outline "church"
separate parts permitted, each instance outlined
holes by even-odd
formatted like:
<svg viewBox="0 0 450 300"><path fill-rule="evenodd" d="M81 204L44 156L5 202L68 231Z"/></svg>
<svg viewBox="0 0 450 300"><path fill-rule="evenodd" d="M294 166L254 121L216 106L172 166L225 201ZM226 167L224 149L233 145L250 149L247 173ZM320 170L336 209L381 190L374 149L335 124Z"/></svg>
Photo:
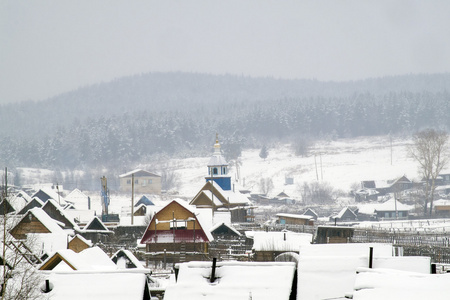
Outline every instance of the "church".
<svg viewBox="0 0 450 300"><path fill-rule="evenodd" d="M229 166L221 151L221 146L216 134L216 142L214 145L214 151L207 165L208 172L205 177L206 183L189 203L199 208L208 208L212 209L213 214L217 212L229 212L231 216L231 222L233 223L254 222L253 206L247 196L235 190L234 184L232 184L231 177L228 172L229 170Z"/></svg>

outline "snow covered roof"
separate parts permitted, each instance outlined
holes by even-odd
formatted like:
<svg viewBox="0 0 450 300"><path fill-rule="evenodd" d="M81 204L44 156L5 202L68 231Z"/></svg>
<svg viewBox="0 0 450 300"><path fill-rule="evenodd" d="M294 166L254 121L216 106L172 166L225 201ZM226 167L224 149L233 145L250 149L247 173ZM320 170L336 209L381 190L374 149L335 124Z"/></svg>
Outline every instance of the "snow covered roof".
<svg viewBox="0 0 450 300"><path fill-rule="evenodd" d="M368 300L377 299L390 300L405 299L412 300L435 299L442 299L450 294L450 286L448 283L450 280L450 274L424 274L387 269L378 269L358 268L354 285L353 299L358 300Z"/></svg>
<svg viewBox="0 0 450 300"><path fill-rule="evenodd" d="M350 213L354 215L356 218L356 215L352 210L347 207L343 207L345 208L342 208L340 212L335 216L332 218L337 218L341 219L344 215L347 212L345 211L350 211Z"/></svg>
<svg viewBox="0 0 450 300"><path fill-rule="evenodd" d="M12 197L8 202L9 202L16 212L18 212L28 204L32 199L31 197L24 192L22 191L20 191Z"/></svg>
<svg viewBox="0 0 450 300"><path fill-rule="evenodd" d="M131 177L134 173L135 176L147 176L158 177L162 177L158 175L141 169L135 169L135 170L119 175L119 178Z"/></svg>
<svg viewBox="0 0 450 300"><path fill-rule="evenodd" d="M69 241L70 242L75 239L79 239L84 242L84 243L90 247L94 246L93 245L92 241L86 239L82 236L80 234L76 234L76 235L72 237Z"/></svg>
<svg viewBox="0 0 450 300"><path fill-rule="evenodd" d="M433 204L435 207L438 206L450 206L450 200L444 199L438 199L440 200L435 200L433 203Z"/></svg>
<svg viewBox="0 0 450 300"><path fill-rule="evenodd" d="M296 252L300 249L300 245L311 244L313 238L312 234L306 233L297 233L288 231L282 232L272 232L256 231L253 235L254 243L252 248L256 251L292 251Z"/></svg>
<svg viewBox="0 0 450 300"><path fill-rule="evenodd" d="M207 166L209 167L214 166L227 166L228 164L223 156L221 152L221 147L219 142L217 138L214 147L214 152L209 161Z"/></svg>
<svg viewBox="0 0 450 300"><path fill-rule="evenodd" d="M133 216L133 225L131 223L131 216L121 216L120 219L120 226L146 226L148 225L147 222L146 216Z"/></svg>
<svg viewBox="0 0 450 300"><path fill-rule="evenodd" d="M385 202L375 207L375 211L396 211L394 210L401 211L408 211L414 208L414 206L408 205L406 205L397 200L393 199L390 199Z"/></svg>
<svg viewBox="0 0 450 300"><path fill-rule="evenodd" d="M225 158L220 154L221 155L215 155L211 156L211 157L207 165L208 167L215 166L227 166L228 164Z"/></svg>
<svg viewBox="0 0 450 300"><path fill-rule="evenodd" d="M238 236L241 236L241 233L234 228L231 224L226 224L228 223L220 222L222 223L218 223L211 227L209 231L212 233L217 229L222 226L224 226L226 227L233 232Z"/></svg>
<svg viewBox="0 0 450 300"><path fill-rule="evenodd" d="M198 212L194 206L190 205L185 201L178 198L173 200L156 212L148 226L153 222L159 222L163 221L158 219L158 214L163 211L173 203L176 203L185 209L192 214L191 218L195 218L201 228L196 231L195 240L199 241L203 240L206 242L213 241L214 239L212 235L207 228L209 228L206 223L202 214ZM172 242L174 239L180 241L193 238L190 234L188 238L186 235L186 230L175 230L175 239L173 236L173 232L169 231L170 232L164 233L158 232L157 237L157 241L160 243L164 243L168 241ZM151 240L153 236L154 230L148 227L141 240L141 244ZM165 222L170 220L163 220Z"/></svg>
<svg viewBox="0 0 450 300"><path fill-rule="evenodd" d="M76 300L85 299L108 300L121 300L125 299L132 300L150 299L143 296L148 292L148 288L145 274L125 272L99 272L95 273L79 272L72 272L70 273L53 273L48 276L50 283L53 287L52 291L47 294L53 300Z"/></svg>
<svg viewBox="0 0 450 300"><path fill-rule="evenodd" d="M134 268L143 269L145 269L141 262L135 257L131 251L124 249L119 249L111 258L111 260L118 265L119 268L125 268L125 266L121 266L120 263L120 259L122 258L127 259L133 264ZM149 270L148 270L149 272L151 271Z"/></svg>
<svg viewBox="0 0 450 300"><path fill-rule="evenodd" d="M21 221L24 219L29 217L29 214L33 215L44 226L52 233L64 233L63 229L64 225L63 223L51 218L45 211L38 207L30 209L27 214L26 214L22 217Z"/></svg>
<svg viewBox="0 0 450 300"><path fill-rule="evenodd" d="M94 216L86 225L81 231L84 232L98 232L109 233L110 231L108 229L100 219L96 216Z"/></svg>
<svg viewBox="0 0 450 300"><path fill-rule="evenodd" d="M57 201L63 202L65 201L64 197L63 197L56 192L55 190L50 187L44 187L42 188L31 196L32 197L33 197L42 193L46 194L48 197ZM42 199L40 200L47 201L47 199L46 199Z"/></svg>
<svg viewBox="0 0 450 300"><path fill-rule="evenodd" d="M299 219L306 219L308 220L312 218L312 216L308 215L291 214L287 213L279 213L275 215L278 217L283 217Z"/></svg>
<svg viewBox="0 0 450 300"><path fill-rule="evenodd" d="M72 270L116 270L117 268L116 264L111 260L105 252L98 247L92 247L77 253L72 250L68 249L59 250L45 260L41 265L39 269L42 270L47 270L62 271L64 272Z"/></svg>
<svg viewBox="0 0 450 300"><path fill-rule="evenodd" d="M90 221L94 217L96 212L93 210L70 209L69 209L68 210L64 210L65 215L72 220L76 220L81 223L86 223Z"/></svg>
<svg viewBox="0 0 450 300"><path fill-rule="evenodd" d="M67 195L65 199L66 201L74 204L76 208L82 208L87 209L88 207L88 202L89 197L81 191L79 189L75 189Z"/></svg>
<svg viewBox="0 0 450 300"><path fill-rule="evenodd" d="M179 264L179 272L176 284L169 284L166 289L164 299L167 300L175 300L182 299L186 300L203 298L219 300L224 299L241 299L245 300L252 299L289 299L291 292L296 264L291 262L218 262L215 273L217 279L211 284L209 278L211 276L212 262L190 262L188 263Z"/></svg>
<svg viewBox="0 0 450 300"><path fill-rule="evenodd" d="M361 267L368 267L370 247L373 247L373 255L374 259L373 264L373 268L389 268L409 271L413 270L420 273L429 272L430 266L430 259L426 257L392 257L393 246L390 244L363 243L359 244L322 244L302 245L300 248L300 260L298 266L299 270L298 275L298 295L302 295L302 299L325 299L342 298L349 292L353 290L356 274L356 270ZM384 298L369 298L372 299L386 299ZM408 298L400 297L399 299L410 299ZM318 288L322 286L326 286L326 288Z"/></svg>
<svg viewBox="0 0 450 300"><path fill-rule="evenodd" d="M78 228L78 226L79 225L75 224L73 217L70 216L66 214L66 210L65 212L61 206L60 206L56 200L52 199L48 199L42 208L45 211L51 207L49 206L53 206L53 208L59 212L60 216L59 219L63 221L61 222L68 222L71 228Z"/></svg>

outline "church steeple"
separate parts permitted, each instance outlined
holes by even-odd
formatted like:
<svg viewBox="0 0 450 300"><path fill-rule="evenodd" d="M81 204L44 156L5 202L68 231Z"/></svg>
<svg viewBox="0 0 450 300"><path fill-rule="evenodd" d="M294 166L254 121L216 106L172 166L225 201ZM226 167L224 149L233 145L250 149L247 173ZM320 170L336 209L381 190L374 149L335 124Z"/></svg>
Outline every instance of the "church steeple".
<svg viewBox="0 0 450 300"><path fill-rule="evenodd" d="M228 174L228 164L226 160L223 156L221 150L221 146L218 138L218 134L216 134L216 142L214 145L214 152L209 161L208 166L208 175L209 176L205 177L206 181L212 180L221 186L222 190L231 190L231 178Z"/></svg>

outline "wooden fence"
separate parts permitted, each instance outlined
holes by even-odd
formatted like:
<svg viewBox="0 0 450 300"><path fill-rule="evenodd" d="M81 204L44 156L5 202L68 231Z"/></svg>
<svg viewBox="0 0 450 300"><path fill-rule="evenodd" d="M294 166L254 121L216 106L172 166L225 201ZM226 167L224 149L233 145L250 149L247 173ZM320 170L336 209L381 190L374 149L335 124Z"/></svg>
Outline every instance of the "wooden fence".
<svg viewBox="0 0 450 300"><path fill-rule="evenodd" d="M450 263L450 235L447 233L435 233L413 232L398 231L355 229L351 242L360 243L390 243L395 246L399 246L403 248L404 256L430 256L433 263Z"/></svg>

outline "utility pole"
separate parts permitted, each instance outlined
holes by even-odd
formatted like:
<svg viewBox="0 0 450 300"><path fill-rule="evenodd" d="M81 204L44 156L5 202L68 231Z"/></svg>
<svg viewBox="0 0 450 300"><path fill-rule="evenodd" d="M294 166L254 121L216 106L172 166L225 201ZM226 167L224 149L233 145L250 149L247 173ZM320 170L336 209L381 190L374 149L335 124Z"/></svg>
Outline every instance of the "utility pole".
<svg viewBox="0 0 450 300"><path fill-rule="evenodd" d="M132 174L132 187L131 204L131 225L133 225L134 221L134 211L133 213L134 205L134 174Z"/></svg>
<svg viewBox="0 0 450 300"><path fill-rule="evenodd" d="M318 173L317 165L316 154L314 156L315 164L316 176L317 182L319 180Z"/></svg>

